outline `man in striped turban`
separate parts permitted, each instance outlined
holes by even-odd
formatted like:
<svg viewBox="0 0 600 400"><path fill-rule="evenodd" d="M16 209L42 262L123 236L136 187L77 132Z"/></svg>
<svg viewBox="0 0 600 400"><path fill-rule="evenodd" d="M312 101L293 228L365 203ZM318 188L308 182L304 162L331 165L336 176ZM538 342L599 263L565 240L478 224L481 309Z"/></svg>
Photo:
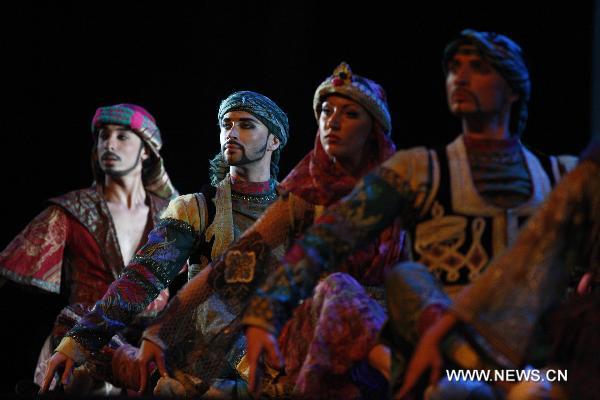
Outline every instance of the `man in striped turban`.
<svg viewBox="0 0 600 400"><path fill-rule="evenodd" d="M172 197L177 194L165 170L159 151L162 145L162 139L154 117L142 107L134 104L119 104L98 108L92 120L92 133L94 144L92 151L92 164L94 183L91 187L74 191L49 200L49 204L0 254L0 276L20 284L31 286L53 293L68 293L70 302L60 313L40 355L34 378L36 384L41 384L52 351L69 328L100 299L109 286L122 272L141 245ZM112 389L101 380L92 379L87 365L77 372L78 384L103 393ZM151 318L166 305L169 291L161 291L154 302L148 306L142 314L142 318ZM97 376L103 376L102 368L110 368L110 363L100 363L93 367L98 370Z"/></svg>

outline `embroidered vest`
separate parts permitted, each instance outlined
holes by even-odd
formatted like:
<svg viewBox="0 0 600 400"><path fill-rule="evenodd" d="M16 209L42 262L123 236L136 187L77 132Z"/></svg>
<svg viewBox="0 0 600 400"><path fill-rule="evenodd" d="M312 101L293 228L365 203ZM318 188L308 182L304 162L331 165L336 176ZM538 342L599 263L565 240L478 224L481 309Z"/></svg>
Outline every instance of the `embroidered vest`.
<svg viewBox="0 0 600 400"><path fill-rule="evenodd" d="M429 156L432 169L438 171L438 179L433 179L432 198L431 205L412 231L414 258L428 267L449 294L453 294L478 277L491 259L510 245L516 236L519 228L544 200L560 176L555 157L542 156L538 157L523 147L524 158L532 181L532 194L529 200L517 207L504 209L486 202L475 189L463 139L459 138L444 148L430 151Z"/></svg>

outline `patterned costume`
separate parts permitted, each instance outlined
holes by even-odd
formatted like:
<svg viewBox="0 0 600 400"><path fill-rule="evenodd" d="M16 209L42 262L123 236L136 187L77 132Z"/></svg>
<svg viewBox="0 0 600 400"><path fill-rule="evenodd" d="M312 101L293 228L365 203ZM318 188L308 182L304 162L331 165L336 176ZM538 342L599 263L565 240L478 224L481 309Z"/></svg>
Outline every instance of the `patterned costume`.
<svg viewBox="0 0 600 400"><path fill-rule="evenodd" d="M124 268L123 260L111 214L102 193L103 174L97 162L98 156L94 149L92 156L96 184L89 188L75 191L50 200L50 206L40 213L6 248L0 255L0 275L20 283L34 286L53 293L69 293L69 306L62 310L57 319L51 335L45 344L36 369L35 382L40 384L46 369L46 363L52 351L64 334L102 295L113 281L118 278ZM98 108L93 120L92 130L96 138L99 128L105 124L117 124L130 127L141 139L152 154L143 171L142 177L149 202L151 222L150 229L157 221L159 215L168 203L168 199L175 193L158 152L162 145L160 133L151 115L141 107L129 104L122 104L114 106ZM165 290L144 312L143 317L152 317L166 305L169 292Z"/></svg>
<svg viewBox="0 0 600 400"><path fill-rule="evenodd" d="M176 370L175 377L182 387L179 392L189 396L202 393L203 385L217 366L223 350L215 348L217 343L227 352L230 344L244 339L239 328L240 317L253 288L268 275L273 258L270 250L287 244L310 226L322 211L351 191L358 180L327 155L317 134L314 149L299 163L279 186L281 196L241 238L217 260L213 261L209 288L195 287L193 280L180 292L156 324L147 329L143 336L166 349L170 365ZM282 396L289 389L295 389L295 395L311 398L322 397L355 397L360 395L359 389L353 381L351 369L364 359L375 343L378 332L385 319L385 310L377 301L383 302L383 281L385 270L401 258L404 234L394 225L351 256L341 269L344 273L325 276L313 296L295 311L294 317L280 338L285 360L287 385L278 385L279 378L269 379L264 396ZM395 148L389 137L390 121L383 91L376 83L351 73L347 65L343 64L316 90L314 106L317 117L324 99L328 95L342 93L365 107L373 117L375 122L368 146L369 162L360 176L389 157ZM237 367L243 377L247 377L246 359L242 359ZM211 311L216 315L208 319ZM238 396L244 392L238 389Z"/></svg>
<svg viewBox="0 0 600 400"><path fill-rule="evenodd" d="M139 250L120 276L108 289L104 295L96 304L65 337L57 349L80 363L102 349L114 334L129 325L133 320L174 278L189 258L190 264L190 277L204 268L212 258L218 256L245 230L252 224L277 197L275 176L267 182L245 182L229 175L220 175L225 169L224 160L218 156L213 160L212 177L217 187L205 187L203 192L180 196L172 201L148 237L146 244ZM279 138L281 146L286 143L288 134L287 116L269 99L255 92L236 92L222 102L219 112L219 120L226 112L241 110L249 112L265 123L271 133ZM117 384L126 384L120 380L116 373ZM276 164L271 166L271 171L276 171ZM124 365L112 365L119 370Z"/></svg>
<svg viewBox="0 0 600 400"><path fill-rule="evenodd" d="M285 268L266 286L256 300L262 311L255 322L271 331L277 331L286 317L278 311L287 310L310 292L322 271L335 271L351 251L377 235L398 216L402 222L402 226L415 232L414 250L418 257L436 261L441 260L439 264L431 262L430 267L433 272L446 277L441 281L450 286L464 274L461 286L476 278L483 266L479 260L487 260L505 248L510 234L516 232L520 216L525 217L539 205L551 189L550 180L537 158L520 145L521 150L530 163L531 173L536 180L531 179L533 195L527 202L514 210L496 208L481 199L468 175L469 168L462 135L448 146L448 153L456 149L458 158L455 162L462 170L454 171L459 186L449 192L466 199L461 204L468 206L470 201L474 202L473 210L478 211L477 205L487 206L490 211L490 223L471 217L467 207L460 214L454 209L446 209L435 199L439 189L439 165L435 159L435 151L419 148L398 152L374 172L366 176L343 202L324 212L318 220L318 224L308 229L287 254L283 262ZM473 258L478 262L470 261L468 255L478 250L481 254ZM506 217L512 210L512 221L505 223ZM255 321L251 311L245 321ZM500 227L494 232L494 217ZM500 243L494 248L494 233ZM433 234L437 229L439 241ZM279 300L271 303L268 299ZM488 240L480 240L485 235ZM467 249L466 254L460 249Z"/></svg>
<svg viewBox="0 0 600 400"><path fill-rule="evenodd" d="M565 384L570 398L595 398L597 394L593 383L600 375L600 365L594 351L598 341L598 290L600 259L600 142L596 142L574 170L565 176L518 235L510 249L492 261L480 278L461 292L454 302L443 292L443 288L418 264L401 264L389 285L407 294L403 299L397 298L410 311L426 313L434 307L450 309L466 324L447 333L440 346L448 362L466 369L514 369L533 363L537 368L546 367L568 369L569 379ZM485 392L488 398L505 398L483 382L454 382L443 379L429 394L434 398L468 398L469 392L476 390L480 397ZM524 381L512 388L508 398L521 398L515 393L522 392L525 386L540 385L550 391L549 383L530 382ZM419 333L409 328L415 324L402 317L412 313L408 312L398 316L394 323L406 328L405 332ZM405 340L415 340L411 335L405 335Z"/></svg>
<svg viewBox="0 0 600 400"><path fill-rule="evenodd" d="M577 167L563 178L544 204L523 229L511 249L493 262L483 276L463 291L451 308L461 319L473 327L487 345L481 345L487 356L504 366L520 366L531 361L531 353L540 337L536 327L544 316L550 314L550 329L554 330L550 348L541 361L569 369L568 389L572 398L593 398L598 395L593 383L600 377L600 365L594 351L598 343L598 292L600 278L600 142L597 141ZM568 289L577 286L584 274L590 274L589 293L564 295ZM557 304L564 303L565 299L571 300L557 310Z"/></svg>
<svg viewBox="0 0 600 400"><path fill-rule="evenodd" d="M427 266L448 293L452 293L477 278L490 259L506 248L516 233L520 223L540 205L564 170L574 163L574 158L537 156L523 146L517 138L527 117L526 102L520 102L514 106L510 121L517 135L507 139L494 139L460 136L443 149L416 148L398 152L374 172L366 176L340 204L327 210L283 258L281 267L257 293L247 311L243 322L276 333L280 332L292 309L310 294L322 273L336 271L350 252L371 240L397 218L403 228L411 232L414 258ZM524 99L529 97L529 80L517 46L501 35L464 31L462 39L480 50ZM406 293L400 288L390 288L387 294L394 338L409 335L412 340L392 344L398 352L415 343L415 332L420 310L406 312ZM416 290L410 294L426 298L428 292ZM459 46L450 46L448 52L456 51ZM416 280L415 287L422 288Z"/></svg>

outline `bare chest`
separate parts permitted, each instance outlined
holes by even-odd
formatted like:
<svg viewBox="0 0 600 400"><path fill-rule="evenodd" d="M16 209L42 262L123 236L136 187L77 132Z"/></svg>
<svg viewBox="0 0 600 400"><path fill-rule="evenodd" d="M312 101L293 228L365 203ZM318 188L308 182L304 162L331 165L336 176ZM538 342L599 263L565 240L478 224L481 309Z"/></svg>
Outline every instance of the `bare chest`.
<svg viewBox="0 0 600 400"><path fill-rule="evenodd" d="M137 249L143 242L149 229L151 220L149 207L145 206L138 207L134 209L129 209L108 203L108 205L112 218L124 265L127 265L135 253Z"/></svg>

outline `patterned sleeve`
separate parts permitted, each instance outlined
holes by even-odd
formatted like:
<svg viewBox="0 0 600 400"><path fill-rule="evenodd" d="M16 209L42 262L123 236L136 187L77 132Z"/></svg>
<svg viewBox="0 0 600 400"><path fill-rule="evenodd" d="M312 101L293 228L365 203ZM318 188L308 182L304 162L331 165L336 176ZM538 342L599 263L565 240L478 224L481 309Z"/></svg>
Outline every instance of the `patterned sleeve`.
<svg viewBox="0 0 600 400"><path fill-rule="evenodd" d="M303 200L291 194L287 194L280 197L268 207L260 217L240 238L241 239L254 233L258 233L268 246L272 249L285 243L289 238L291 233L297 231L303 220L304 214L313 207Z"/></svg>
<svg viewBox="0 0 600 400"><path fill-rule="evenodd" d="M69 218L58 206L50 206L43 211L29 223L25 229L9 243L5 250L0 253L0 275L19 283L31 285L55 293L59 293L64 252L67 240L69 225Z"/></svg>
<svg viewBox="0 0 600 400"><path fill-rule="evenodd" d="M201 217L198 212L198 206L194 195L186 195L177 198L171 202L154 229L150 232L147 242L136 254L119 278L111 284L108 290L87 315L82 318L66 336L57 349L80 362L84 353L98 351L109 341L112 336L127 325L151 303L179 272L195 247L201 226Z"/></svg>
<svg viewBox="0 0 600 400"><path fill-rule="evenodd" d="M306 208L304 204L297 206L290 202L290 196L283 196L276 200L248 230L220 256L212 261L206 271L199 273L185 285L169 303L165 311L145 331L143 337L153 342L164 349L179 348L181 343L185 341L202 340L195 333L197 321L202 320L204 337L208 337L209 333L215 335L224 326L229 326L233 314L241 315L241 310L256 288L257 282L263 282L265 277L277 263L271 251L286 241L295 219L292 207ZM219 296L209 296L214 290Z"/></svg>
<svg viewBox="0 0 600 400"><path fill-rule="evenodd" d="M242 322L247 325L259 326L274 333L278 332L298 302L309 296L322 273L328 271L333 271L350 254L371 240L392 222L395 217L400 217L403 227L409 227L422 212L427 200L432 180L430 152L423 148L399 152L375 171L365 177L349 195L323 213L312 227L307 230L302 238L296 242L283 259L280 267L255 294Z"/></svg>

